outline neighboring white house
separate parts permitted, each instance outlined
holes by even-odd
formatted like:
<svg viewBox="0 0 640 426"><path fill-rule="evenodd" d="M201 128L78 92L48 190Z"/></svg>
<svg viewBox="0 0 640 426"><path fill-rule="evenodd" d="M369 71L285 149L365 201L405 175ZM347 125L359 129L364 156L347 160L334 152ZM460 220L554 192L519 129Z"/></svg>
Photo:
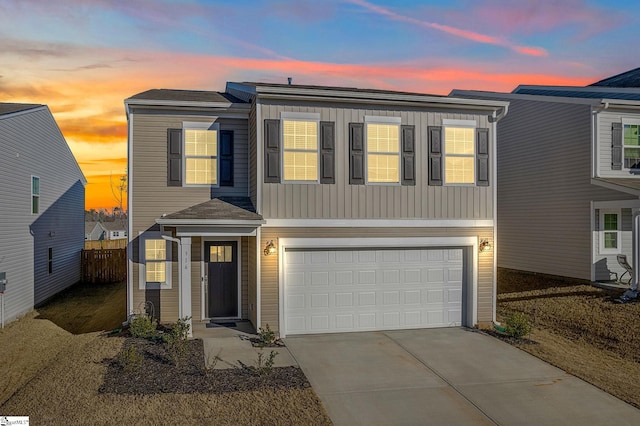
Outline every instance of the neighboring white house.
<svg viewBox="0 0 640 426"><path fill-rule="evenodd" d="M126 224L119 221L110 222L88 221L85 224L85 240L92 241L126 239L127 235Z"/></svg>
<svg viewBox="0 0 640 426"><path fill-rule="evenodd" d="M84 245L83 236L84 208L86 180L47 106L34 104L0 103L0 218L0 272L5 272L8 283L4 296L4 319L7 323L32 310L34 306L80 280L81 274L80 253Z"/></svg>

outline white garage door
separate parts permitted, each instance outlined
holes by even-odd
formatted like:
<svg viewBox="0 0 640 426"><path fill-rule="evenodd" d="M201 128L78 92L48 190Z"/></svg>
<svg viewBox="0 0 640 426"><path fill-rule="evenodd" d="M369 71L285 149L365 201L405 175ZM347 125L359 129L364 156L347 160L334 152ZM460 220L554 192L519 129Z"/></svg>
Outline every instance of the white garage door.
<svg viewBox="0 0 640 426"><path fill-rule="evenodd" d="M284 260L284 315L286 335L299 334L459 326L462 322L463 276L463 249L422 248L410 249L354 249L286 250Z"/></svg>

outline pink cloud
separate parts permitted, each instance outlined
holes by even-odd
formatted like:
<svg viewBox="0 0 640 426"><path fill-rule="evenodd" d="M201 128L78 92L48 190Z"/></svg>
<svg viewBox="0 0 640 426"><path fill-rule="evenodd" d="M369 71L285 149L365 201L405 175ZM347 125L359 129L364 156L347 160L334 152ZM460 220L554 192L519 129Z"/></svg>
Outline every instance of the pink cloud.
<svg viewBox="0 0 640 426"><path fill-rule="evenodd" d="M364 0L345 0L365 8L370 11L396 21L409 23L420 27L434 29L459 37L479 43L505 47L523 55L542 56L547 56L546 50L540 47L519 45L501 37L497 37L434 22L430 22L399 14L383 7L375 5Z"/></svg>

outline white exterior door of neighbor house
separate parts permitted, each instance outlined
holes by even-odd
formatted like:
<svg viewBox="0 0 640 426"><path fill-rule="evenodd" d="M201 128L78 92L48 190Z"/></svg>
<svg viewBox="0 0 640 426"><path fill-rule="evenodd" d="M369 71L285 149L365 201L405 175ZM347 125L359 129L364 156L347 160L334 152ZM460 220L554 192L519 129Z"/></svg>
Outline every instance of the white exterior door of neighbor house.
<svg viewBox="0 0 640 426"><path fill-rule="evenodd" d="M285 249L283 259L283 312L285 335L459 326L463 321L464 248L441 248L347 247L349 248Z"/></svg>

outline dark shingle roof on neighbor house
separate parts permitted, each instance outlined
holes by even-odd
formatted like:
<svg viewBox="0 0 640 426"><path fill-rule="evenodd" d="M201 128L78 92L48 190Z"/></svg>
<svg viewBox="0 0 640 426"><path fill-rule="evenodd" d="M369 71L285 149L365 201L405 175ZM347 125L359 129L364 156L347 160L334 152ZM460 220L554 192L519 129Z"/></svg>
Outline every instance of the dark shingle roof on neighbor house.
<svg viewBox="0 0 640 426"><path fill-rule="evenodd" d="M601 86L610 87L627 88L640 87L640 68L636 68L631 70L612 76L591 84L590 86Z"/></svg>
<svg viewBox="0 0 640 426"><path fill-rule="evenodd" d="M239 99L234 96L227 93L212 91L182 90L170 89L151 89L132 96L126 100L142 100L165 101L188 102L219 103L245 103L243 100Z"/></svg>
<svg viewBox="0 0 640 426"><path fill-rule="evenodd" d="M14 103L0 103L0 115L8 114L23 111L40 107L45 106L41 104Z"/></svg>

